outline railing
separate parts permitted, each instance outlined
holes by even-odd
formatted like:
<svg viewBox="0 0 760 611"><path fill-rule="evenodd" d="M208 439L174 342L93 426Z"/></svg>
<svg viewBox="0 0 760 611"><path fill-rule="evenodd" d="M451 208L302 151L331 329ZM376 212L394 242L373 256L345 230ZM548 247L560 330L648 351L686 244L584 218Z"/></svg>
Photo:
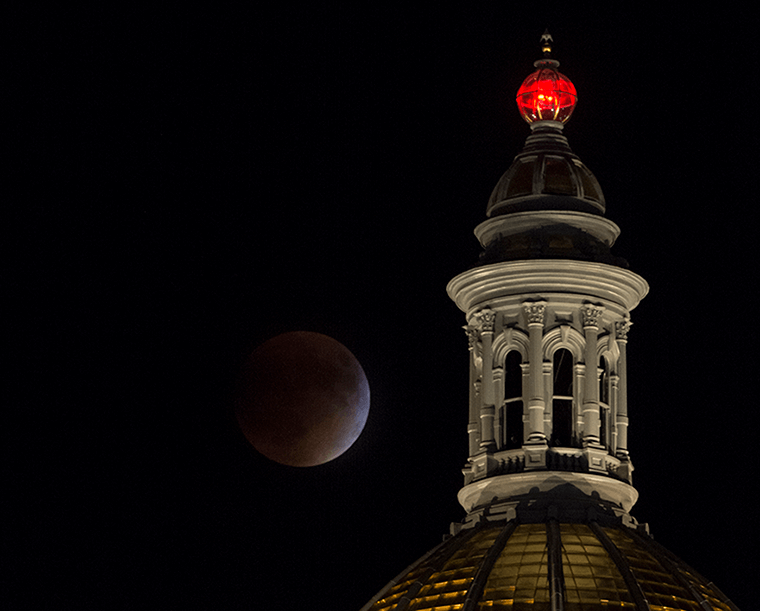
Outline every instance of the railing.
<svg viewBox="0 0 760 611"><path fill-rule="evenodd" d="M588 462L585 456L578 454L559 453L549 449L546 455L546 464L548 470L582 472L588 472Z"/></svg>
<svg viewBox="0 0 760 611"><path fill-rule="evenodd" d="M546 452L546 470L585 473L590 472L587 456L582 448L548 448ZM523 448L496 452L493 457L497 462L495 469L492 467L475 479L497 475L519 473L525 471L525 452ZM604 466L609 476L619 479L623 479L616 473L621 464L619 459L611 455L606 455L604 462Z"/></svg>

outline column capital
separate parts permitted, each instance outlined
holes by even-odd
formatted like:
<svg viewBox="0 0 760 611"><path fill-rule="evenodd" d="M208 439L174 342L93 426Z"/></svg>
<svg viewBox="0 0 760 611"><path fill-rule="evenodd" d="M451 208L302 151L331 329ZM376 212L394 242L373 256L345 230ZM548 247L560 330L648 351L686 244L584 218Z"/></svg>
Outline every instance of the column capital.
<svg viewBox="0 0 760 611"><path fill-rule="evenodd" d="M481 333L493 333L494 331L496 316L496 312L487 308L482 310L481 310L474 315L474 318Z"/></svg>
<svg viewBox="0 0 760 611"><path fill-rule="evenodd" d="M628 338L628 333L632 324L630 318L626 318L620 321L616 321L615 325L616 341L627 342Z"/></svg>
<svg viewBox="0 0 760 611"><path fill-rule="evenodd" d="M604 306L593 304L583 304L580 309L583 329L590 328L598 329L598 325L599 319L605 310Z"/></svg>
<svg viewBox="0 0 760 611"><path fill-rule="evenodd" d="M536 325L540 326L544 326L544 317L546 305L546 301L531 301L522 303L528 326Z"/></svg>

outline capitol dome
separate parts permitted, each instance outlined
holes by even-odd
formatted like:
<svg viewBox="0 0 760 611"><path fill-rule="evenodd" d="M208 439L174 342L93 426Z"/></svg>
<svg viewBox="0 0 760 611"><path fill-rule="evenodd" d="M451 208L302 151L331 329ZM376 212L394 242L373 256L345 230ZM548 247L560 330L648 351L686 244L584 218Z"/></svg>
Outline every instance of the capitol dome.
<svg viewBox="0 0 760 611"><path fill-rule="evenodd" d="M735 608L717 587L654 541L650 536L636 528L597 520L571 523L554 520L524 523L518 519L492 522L484 520L449 538L408 568L385 587L362 611L388 611L395 609L448 611L462 609L529 611L563 609L567 611L599 611L613 609L672 611L731 611Z"/></svg>

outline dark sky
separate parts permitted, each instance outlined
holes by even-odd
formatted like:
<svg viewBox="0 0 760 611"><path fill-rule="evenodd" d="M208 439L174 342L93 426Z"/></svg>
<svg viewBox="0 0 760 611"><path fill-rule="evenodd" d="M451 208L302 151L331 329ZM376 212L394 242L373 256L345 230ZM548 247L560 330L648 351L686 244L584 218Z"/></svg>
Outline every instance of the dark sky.
<svg viewBox="0 0 760 611"><path fill-rule="evenodd" d="M376 6L237 11L159 8L74 14L61 8L34 16L10 59L16 73L25 76L24 105L13 124L21 188L9 194L14 250L9 294L21 298L18 393L9 415L23 417L7 448L14 513L9 523L13 583L22 584L15 608L146 609L357 609L397 573L433 546L464 513L456 500L467 450L467 345L463 317L444 292L448 281L476 261L479 248L471 230L484 219L487 197L530 131L515 109L514 94L538 57L538 39L547 26L555 39L555 56L578 89L580 102L566 130L572 148L596 175L607 197L607 216L623 229L615 251L652 285L650 294L634 312L629 344L630 442L640 500L632 512L658 540L720 586L739 606L748 610L757 568L750 489L756 487L753 413L757 331L752 318L757 290L753 176L757 55L750 43L749 15L724 3L695 16L668 7L659 15L623 10L515 10L506 2L502 7L397 10ZM365 432L347 454L324 466L303 470L270 463L247 444L228 416L237 371L250 350L269 337L290 330L319 331L342 341L362 362L371 386L372 406Z"/></svg>

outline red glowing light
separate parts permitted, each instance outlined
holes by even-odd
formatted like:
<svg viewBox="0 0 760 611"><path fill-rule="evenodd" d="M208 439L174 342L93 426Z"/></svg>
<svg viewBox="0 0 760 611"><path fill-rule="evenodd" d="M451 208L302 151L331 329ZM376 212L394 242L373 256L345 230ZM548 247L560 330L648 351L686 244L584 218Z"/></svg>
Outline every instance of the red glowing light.
<svg viewBox="0 0 760 611"><path fill-rule="evenodd" d="M518 91L516 100L522 117L529 123L541 120L552 120L564 123L569 119L577 102L577 95L575 87L570 80L552 67L541 67L525 79Z"/></svg>

